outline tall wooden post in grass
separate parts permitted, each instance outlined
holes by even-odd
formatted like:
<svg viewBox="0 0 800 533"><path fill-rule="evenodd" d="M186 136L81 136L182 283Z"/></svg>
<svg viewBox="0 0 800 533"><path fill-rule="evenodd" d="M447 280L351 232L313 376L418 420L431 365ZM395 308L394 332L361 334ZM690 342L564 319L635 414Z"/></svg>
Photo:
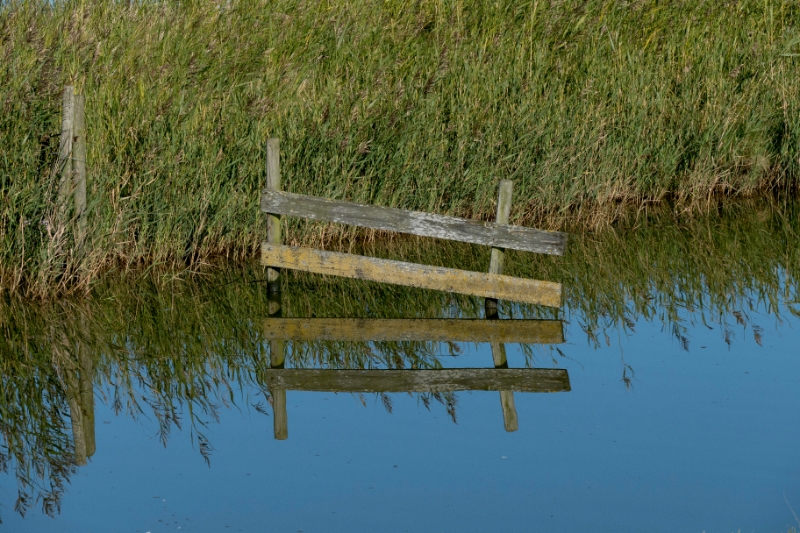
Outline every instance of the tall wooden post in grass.
<svg viewBox="0 0 800 533"><path fill-rule="evenodd" d="M72 163L73 151L74 121L74 86L67 86L63 88L62 101L62 116L59 149L55 170L58 174L58 184L55 229L57 231L62 230L65 221L67 210L67 198L72 186L73 167Z"/></svg>
<svg viewBox="0 0 800 533"><path fill-rule="evenodd" d="M510 210L512 201L513 181L507 180L501 180L499 189L496 220L496 224L508 224L510 216ZM501 406L503 411L505 430L511 432L518 430L518 420L514 402L513 391L500 391ZM489 270L490 274L502 274L504 267L505 251L498 248L492 248ZM491 343L494 364L496 368L508 368L505 346L504 343ZM497 299L485 298L485 313L487 319L498 319Z"/></svg>
<svg viewBox="0 0 800 533"><path fill-rule="evenodd" d="M280 160L279 139L275 138L271 138L267 140L267 156L266 189L268 191L276 192L281 190L280 179ZM266 243L280 245L282 240L281 233L281 219L279 215L267 213L267 236ZM280 281L279 270L271 267L267 267L268 292L273 293L280 291Z"/></svg>
<svg viewBox="0 0 800 533"><path fill-rule="evenodd" d="M85 102L83 94L75 94L74 86L65 86L62 95L62 119L58 157L55 169L58 179L57 201L54 224L55 235L63 235L67 228L68 204L68 196L72 191L73 197L76 225L74 236L75 247L77 255L83 255L86 235L86 149Z"/></svg>
<svg viewBox="0 0 800 533"><path fill-rule="evenodd" d="M73 166L74 205L76 221L75 242L76 251L79 256L83 255L86 236L86 134L84 108L84 95L77 93L74 97L73 144L72 148L73 152L72 162Z"/></svg>

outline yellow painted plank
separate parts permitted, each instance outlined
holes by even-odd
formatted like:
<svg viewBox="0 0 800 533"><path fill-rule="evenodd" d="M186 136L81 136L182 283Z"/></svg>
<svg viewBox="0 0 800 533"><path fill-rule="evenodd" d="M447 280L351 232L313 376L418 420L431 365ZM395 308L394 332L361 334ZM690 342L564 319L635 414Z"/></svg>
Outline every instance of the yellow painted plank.
<svg viewBox="0 0 800 533"><path fill-rule="evenodd" d="M561 284L552 282L525 279L502 275L482 273L389 260L372 258L348 254L262 243L262 264L269 267L295 269L314 273L346 277L477 296L555 307L561 307Z"/></svg>

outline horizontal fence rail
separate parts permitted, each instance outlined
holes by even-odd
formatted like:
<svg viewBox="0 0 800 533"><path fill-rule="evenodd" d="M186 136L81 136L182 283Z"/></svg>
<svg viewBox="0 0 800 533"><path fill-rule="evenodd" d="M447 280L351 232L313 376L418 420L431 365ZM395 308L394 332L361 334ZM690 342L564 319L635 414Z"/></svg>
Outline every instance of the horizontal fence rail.
<svg viewBox="0 0 800 533"><path fill-rule="evenodd" d="M473 319L382 319L360 318L266 318L264 322L264 335L267 340L374 342L381 341L485 342L548 344L564 343L562 322L558 320L495 320Z"/></svg>
<svg viewBox="0 0 800 533"><path fill-rule="evenodd" d="M363 369L263 369L267 387L272 391L290 390L328 392L440 392L473 390L478 391L562 392L571 390L568 372L563 369L507 369L466 368L459 369L403 370L389 369L385 370Z"/></svg>
<svg viewBox="0 0 800 533"><path fill-rule="evenodd" d="M262 193L261 210L270 214L283 215L344 224L380 230L398 232L421 236L438 238L502 248L563 256L568 234L517 226L472 220L387 207L365 205L273 190L267 190Z"/></svg>
<svg viewBox="0 0 800 533"><path fill-rule="evenodd" d="M349 254L262 243L262 264L276 268L285 268L322 274L410 286L420 288L451 292L553 307L561 307L561 283L525 279L496 274L490 274L390 260L373 258Z"/></svg>

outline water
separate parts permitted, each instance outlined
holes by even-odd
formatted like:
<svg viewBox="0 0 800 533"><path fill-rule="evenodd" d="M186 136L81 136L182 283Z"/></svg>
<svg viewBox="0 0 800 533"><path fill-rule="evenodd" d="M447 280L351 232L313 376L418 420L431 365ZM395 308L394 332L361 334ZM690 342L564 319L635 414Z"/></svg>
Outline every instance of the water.
<svg viewBox="0 0 800 533"><path fill-rule="evenodd" d="M663 217L625 232L575 237L565 259L512 259L527 276L564 281L567 295L563 311L505 304L500 309L501 320L562 320L564 342L547 337L544 344L505 344L508 367L567 370L569 391L513 393L512 410L497 391L386 394L286 391L286 440L274 423L282 395L270 382L270 364L280 345L269 341L263 319L276 310L264 293L260 268L230 268L195 282L138 280L99 286L91 299L38 305L7 299L4 304L3 385L0 413L8 473L0 477L2 531L142 531L531 531L787 531L799 525L793 513L800 513L799 417L800 320L798 314L796 216L791 212L748 208L677 227ZM288 277L281 303L284 317L451 318L482 319L482 300L303 275ZM461 342L342 342L323 340L285 343L286 368L494 368L497 345ZM486 258L477 247L449 247L438 255L418 244L368 252L479 270ZM13 510L21 477L39 470L45 476L25 487L31 504L24 517ZM42 496L57 490L64 483L50 517L42 512ZM91 425L97 449L84 466L74 466L91 447ZM93 396L80 393L89 388L85 376L92 377ZM76 435L74 413L84 414Z"/></svg>

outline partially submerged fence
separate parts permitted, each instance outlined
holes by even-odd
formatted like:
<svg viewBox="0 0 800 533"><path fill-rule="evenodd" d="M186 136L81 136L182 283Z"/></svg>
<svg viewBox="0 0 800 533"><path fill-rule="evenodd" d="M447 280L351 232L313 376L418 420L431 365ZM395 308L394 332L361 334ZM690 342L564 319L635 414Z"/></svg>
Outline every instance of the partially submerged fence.
<svg viewBox="0 0 800 533"><path fill-rule="evenodd" d="M563 256L567 234L508 225L513 183L507 180L501 181L496 222L492 223L386 207L371 206L280 191L279 139L269 139L267 146L267 180L260 207L268 216L267 240L262 245L262 262L267 268L271 291L279 290L277 269L284 268L415 287L480 296L494 300L501 299L560 308L562 287L559 283L524 279L502 275L504 248ZM489 273L482 273L305 248L284 246L281 241L280 219L283 215L368 228L491 246L492 256Z"/></svg>
<svg viewBox="0 0 800 533"><path fill-rule="evenodd" d="M500 183L496 221L492 223L386 207L371 206L280 191L279 139L269 139L267 143L267 184L261 199L261 208L267 215L267 240L262 245L262 262L267 268L271 305L269 318L265 320L264 334L270 345L270 369L265 372L272 399L275 439L288 439L286 390L358 392L438 392L462 390L496 390L500 393L505 429L514 432L518 427L513 392L557 392L570 390L568 372L558 369L508 369L505 342L554 344L564 342L562 323L558 321L520 320L498 320L497 299L557 307L561 305L561 285L553 282L523 279L502 275L506 249L558 255L564 255L567 234L509 225L513 182L505 180ZM311 272L485 297L486 320L438 319L400 319L282 318L281 313L279 268L295 269ZM305 248L283 246L281 238L281 216L291 216L368 228L491 246L491 257L488 274ZM362 342L395 341L486 342L491 344L494 368L442 369L417 370L413 369L284 369L286 341L311 341L315 340Z"/></svg>

